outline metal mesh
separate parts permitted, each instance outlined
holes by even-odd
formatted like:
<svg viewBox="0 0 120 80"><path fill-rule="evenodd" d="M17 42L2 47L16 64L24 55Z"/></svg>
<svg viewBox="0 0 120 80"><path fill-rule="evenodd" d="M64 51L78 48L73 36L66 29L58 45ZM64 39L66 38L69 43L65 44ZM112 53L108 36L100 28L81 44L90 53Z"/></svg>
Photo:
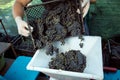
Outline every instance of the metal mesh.
<svg viewBox="0 0 120 80"><path fill-rule="evenodd" d="M51 7L55 5L57 5L55 4L61 2L59 1L64 1L62 0L49 0L51 1L43 2L43 3L38 5L34 5L26 7L25 7L24 11L25 9L25 14L27 18L28 22L31 21L38 19L42 18L41 17L41 15L45 9L45 8L47 5L51 5Z"/></svg>
<svg viewBox="0 0 120 80"><path fill-rule="evenodd" d="M41 19L42 15L42 14L47 6L47 8L57 5L57 3L62 2L60 1L65 1L63 0L49 0L51 1L43 2L42 4L36 5L32 5L27 7L26 6L24 10L25 16L27 20L28 24L35 28L36 28L37 24L36 25L35 20L40 19ZM51 6L48 6L49 5Z"/></svg>
<svg viewBox="0 0 120 80"><path fill-rule="evenodd" d="M44 6L40 5L36 5L38 6L34 6L26 8L25 12L28 22L31 21L33 21L39 18L41 18L41 15L45 9Z"/></svg>

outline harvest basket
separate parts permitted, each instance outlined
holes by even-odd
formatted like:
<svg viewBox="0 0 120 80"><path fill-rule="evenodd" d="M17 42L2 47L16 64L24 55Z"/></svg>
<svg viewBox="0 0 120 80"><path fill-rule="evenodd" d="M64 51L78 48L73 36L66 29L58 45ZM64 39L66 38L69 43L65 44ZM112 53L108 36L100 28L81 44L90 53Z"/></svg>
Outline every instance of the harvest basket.
<svg viewBox="0 0 120 80"><path fill-rule="evenodd" d="M36 48L36 45L35 40L39 40L39 36L38 38L39 34L38 36L39 32L38 25L36 22L36 20L39 20L37 19L42 20L44 16L43 15L42 16L43 12L48 11L48 13L50 9L51 9L58 4L63 2L66 0L50 0L52 1L43 2L42 4L29 6L27 7L25 7L25 11L26 19L28 23L28 25L32 26L34 29L34 30L32 33L29 26L29 29L31 33L31 37L33 42L34 48ZM76 15L79 23L80 23L80 27L82 31L83 27L82 26L83 23L81 22L83 22L80 16L81 15L83 14L78 14L80 15ZM77 7L76 5L75 7Z"/></svg>

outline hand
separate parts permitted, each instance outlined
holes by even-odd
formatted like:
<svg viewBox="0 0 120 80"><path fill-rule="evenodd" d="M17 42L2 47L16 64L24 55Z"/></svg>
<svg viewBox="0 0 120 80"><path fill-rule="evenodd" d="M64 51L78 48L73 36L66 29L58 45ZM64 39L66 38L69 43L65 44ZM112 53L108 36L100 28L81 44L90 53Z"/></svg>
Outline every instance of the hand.
<svg viewBox="0 0 120 80"><path fill-rule="evenodd" d="M17 24L18 32L19 34L27 37L31 34L30 33L28 25L25 21L23 21L21 17L20 18L19 16L15 18L16 24ZM33 27L30 26L30 29L32 33L33 31Z"/></svg>
<svg viewBox="0 0 120 80"><path fill-rule="evenodd" d="M88 12L88 11L90 7L90 2L87 2L86 6L83 8L83 19L85 17Z"/></svg>
<svg viewBox="0 0 120 80"><path fill-rule="evenodd" d="M82 12L83 16L83 19L85 17L89 9L90 5L90 1L88 0L88 2L81 8L83 8ZM79 9L78 8L76 12L79 14L81 13ZM82 2L82 4L83 4L83 3Z"/></svg>

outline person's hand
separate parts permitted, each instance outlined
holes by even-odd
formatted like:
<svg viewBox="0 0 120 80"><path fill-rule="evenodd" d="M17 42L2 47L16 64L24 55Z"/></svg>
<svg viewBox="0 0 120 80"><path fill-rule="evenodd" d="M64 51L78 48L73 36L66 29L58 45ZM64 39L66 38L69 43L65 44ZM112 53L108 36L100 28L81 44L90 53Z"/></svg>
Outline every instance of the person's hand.
<svg viewBox="0 0 120 80"><path fill-rule="evenodd" d="M83 0L82 3L82 9L83 19L85 17L89 9L90 5L90 0ZM81 14L80 10L78 8L76 12L79 14Z"/></svg>
<svg viewBox="0 0 120 80"><path fill-rule="evenodd" d="M28 37L30 34L29 28L27 23L24 21L23 21L21 17L16 17L15 20L17 25L18 31L18 32L20 35ZM33 27L30 26L31 33L33 31Z"/></svg>

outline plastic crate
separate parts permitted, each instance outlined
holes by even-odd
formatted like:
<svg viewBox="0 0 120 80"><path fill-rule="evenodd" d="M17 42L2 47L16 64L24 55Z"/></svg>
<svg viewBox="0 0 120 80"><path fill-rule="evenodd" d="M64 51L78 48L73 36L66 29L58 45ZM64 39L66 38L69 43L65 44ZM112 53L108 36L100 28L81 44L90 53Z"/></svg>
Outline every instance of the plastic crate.
<svg viewBox="0 0 120 80"><path fill-rule="evenodd" d="M20 56L20 58L19 56L11 66L4 76L5 79L8 80L35 80L40 72L36 71L31 71L26 69L27 64L28 64L31 59L31 57Z"/></svg>

